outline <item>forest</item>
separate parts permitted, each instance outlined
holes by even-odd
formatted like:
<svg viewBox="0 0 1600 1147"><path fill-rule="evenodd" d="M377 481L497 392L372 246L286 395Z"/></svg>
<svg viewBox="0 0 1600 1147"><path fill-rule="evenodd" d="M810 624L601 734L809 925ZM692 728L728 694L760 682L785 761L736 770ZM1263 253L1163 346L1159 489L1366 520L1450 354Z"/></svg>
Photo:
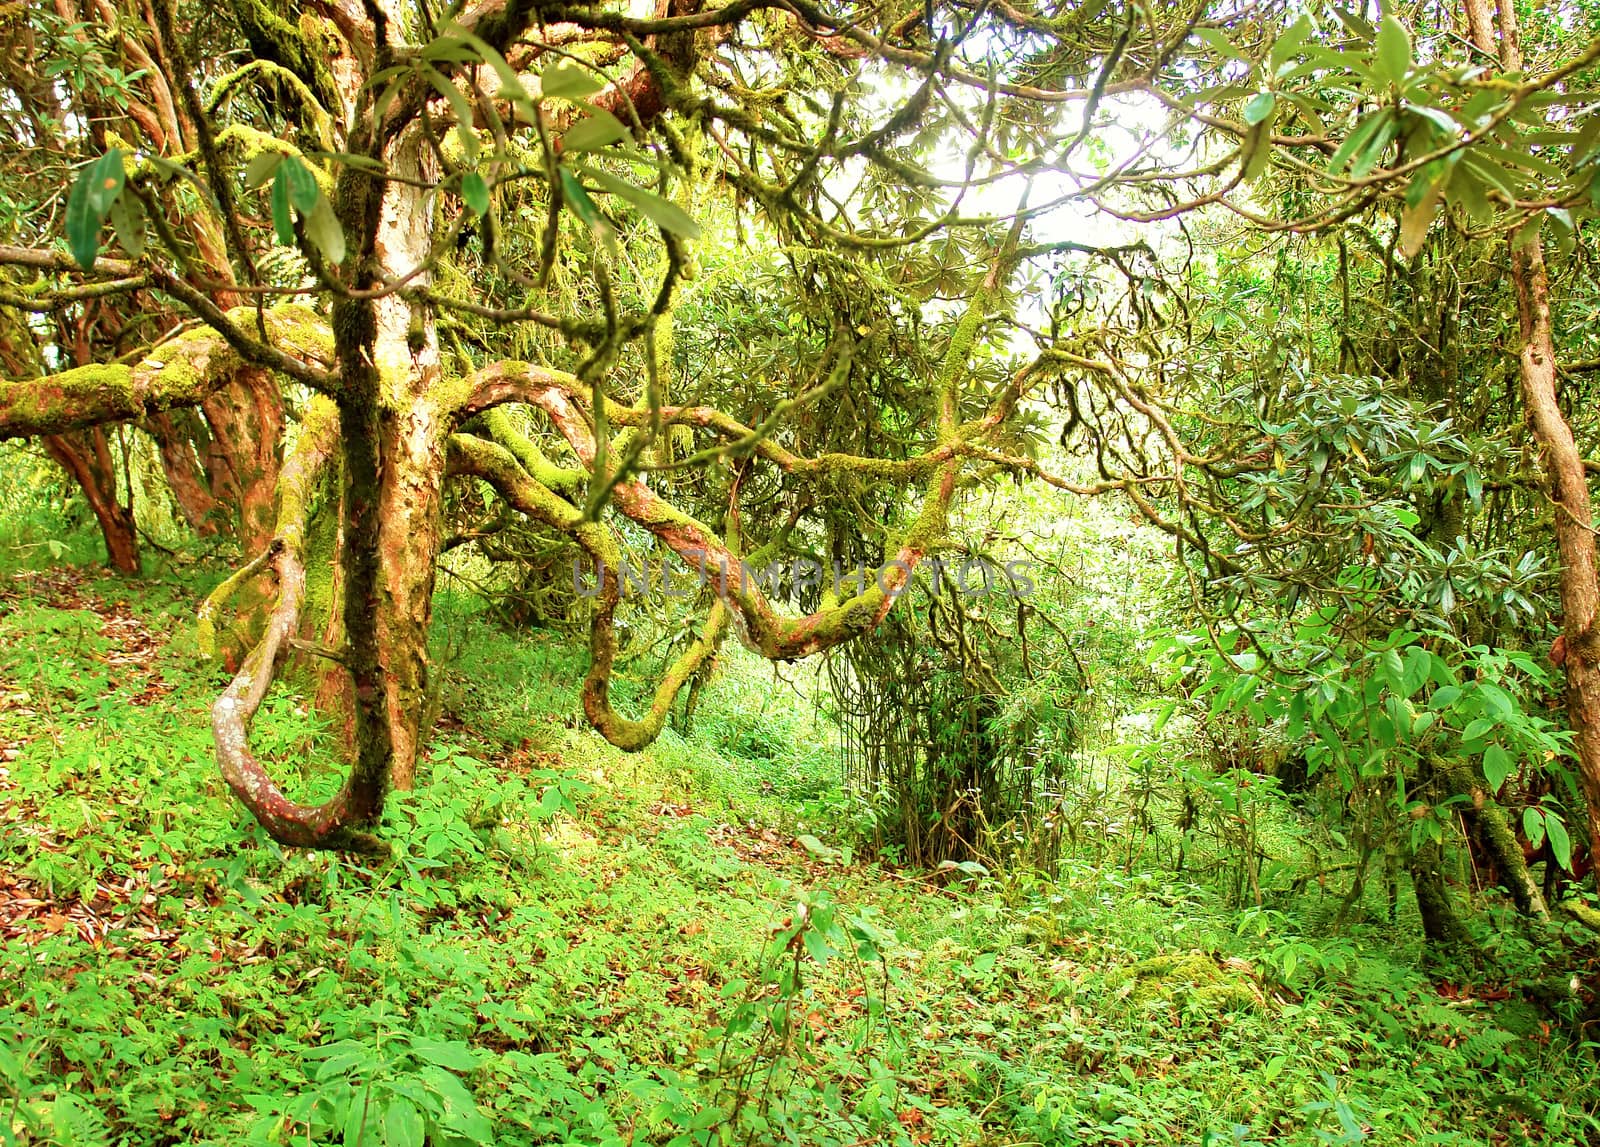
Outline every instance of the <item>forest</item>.
<svg viewBox="0 0 1600 1147"><path fill-rule="evenodd" d="M1600 1143L1600 582L1592 492L1600 457L1600 2L1563 0L0 0L0 1145L756 1147Z"/></svg>

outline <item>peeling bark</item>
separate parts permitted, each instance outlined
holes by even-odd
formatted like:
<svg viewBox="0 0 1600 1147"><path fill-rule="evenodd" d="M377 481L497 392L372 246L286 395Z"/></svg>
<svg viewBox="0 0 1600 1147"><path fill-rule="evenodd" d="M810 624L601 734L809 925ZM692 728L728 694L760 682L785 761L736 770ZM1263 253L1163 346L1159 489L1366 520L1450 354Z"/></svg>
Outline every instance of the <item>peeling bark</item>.
<svg viewBox="0 0 1600 1147"><path fill-rule="evenodd" d="M180 512L191 529L201 536L215 535L219 529L218 515L219 505L195 450L195 440L204 436L203 426L189 412L175 411L155 414L145 419L145 426L157 443L165 477Z"/></svg>
<svg viewBox="0 0 1600 1147"><path fill-rule="evenodd" d="M212 434L212 449L208 452L207 465L212 493L234 511L233 531L249 553L266 545L274 530L274 499L279 461L278 452L284 428L284 405L277 381L261 368L247 367L238 371L233 379L201 405Z"/></svg>

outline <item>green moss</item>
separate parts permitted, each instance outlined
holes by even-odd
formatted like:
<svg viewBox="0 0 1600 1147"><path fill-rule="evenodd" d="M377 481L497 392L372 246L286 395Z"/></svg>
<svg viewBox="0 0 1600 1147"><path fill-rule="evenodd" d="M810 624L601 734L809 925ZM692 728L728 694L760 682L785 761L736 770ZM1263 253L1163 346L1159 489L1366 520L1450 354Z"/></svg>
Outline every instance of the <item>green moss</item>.
<svg viewBox="0 0 1600 1147"><path fill-rule="evenodd" d="M1158 956L1133 965L1124 974L1124 983L1131 983L1126 997L1142 1006L1164 1000L1178 1007L1193 1004L1209 1011L1226 1012L1259 1008L1263 999L1255 986L1240 975L1225 973L1210 955L1198 951Z"/></svg>
<svg viewBox="0 0 1600 1147"><path fill-rule="evenodd" d="M315 29L290 23L287 4L270 0L233 0L232 7L254 55L277 64L301 78L311 89L322 106L332 109L340 106L338 90L327 62L330 55L327 44L319 42L322 37L309 34Z"/></svg>

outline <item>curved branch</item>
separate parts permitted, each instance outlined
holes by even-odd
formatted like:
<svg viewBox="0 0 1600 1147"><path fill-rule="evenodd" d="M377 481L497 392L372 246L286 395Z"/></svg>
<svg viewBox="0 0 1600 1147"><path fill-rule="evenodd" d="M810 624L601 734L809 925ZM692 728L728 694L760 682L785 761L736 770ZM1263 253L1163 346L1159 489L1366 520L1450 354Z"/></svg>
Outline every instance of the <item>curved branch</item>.
<svg viewBox="0 0 1600 1147"><path fill-rule="evenodd" d="M621 551L607 528L584 518L580 512L534 478L507 448L472 435L456 434L449 441L449 472L472 475L489 483L512 507L534 519L573 535L601 573L595 614L591 623L591 662L582 693L585 716L609 743L631 753L648 747L660 735L680 688L719 647L728 627L729 609L723 600L714 601L697 637L673 660L657 684L645 714L637 720L624 717L612 707L609 690L616 651L615 610L621 595Z"/></svg>
<svg viewBox="0 0 1600 1147"><path fill-rule="evenodd" d="M269 549L278 581L278 597L261 640L245 658L237 675L211 708L212 728L220 772L238 799L247 807L274 840L289 846L383 852L386 847L376 838L352 828L374 818L382 792L382 779L354 768L337 796L319 806L302 806L289 800L249 748L248 730L296 633L305 592L304 544L313 490L334 457L339 427L337 412L329 400L317 399L308 410L296 448L283 467L279 484L280 510L277 530Z"/></svg>

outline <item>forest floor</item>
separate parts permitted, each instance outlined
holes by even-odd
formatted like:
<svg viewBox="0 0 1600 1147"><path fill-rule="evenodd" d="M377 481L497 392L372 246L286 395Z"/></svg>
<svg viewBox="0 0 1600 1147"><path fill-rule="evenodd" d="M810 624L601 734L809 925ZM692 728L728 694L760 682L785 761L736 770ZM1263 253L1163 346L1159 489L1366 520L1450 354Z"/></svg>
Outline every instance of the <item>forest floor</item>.
<svg viewBox="0 0 1600 1147"><path fill-rule="evenodd" d="M582 645L556 636L513 637L463 613L446 626L444 716L418 790L393 799L382 830L394 849L386 861L278 850L231 800L213 765L206 710L223 677L194 647L193 612L208 578L132 583L61 568L0 574L0 1143L799 1144L1538 1143L1600 1143L1594 1052L1517 986L1420 972L1412 948L1377 929L1314 935L1294 904L1237 910L1208 885L1107 857L1068 857L1056 873L930 874L859 862L832 829L816 744L798 765L794 726L741 716L739 681L715 683L695 738L667 734L648 753L623 757L573 720ZM255 745L300 799L326 794L339 775L323 722L293 693L278 691L255 722Z"/></svg>

